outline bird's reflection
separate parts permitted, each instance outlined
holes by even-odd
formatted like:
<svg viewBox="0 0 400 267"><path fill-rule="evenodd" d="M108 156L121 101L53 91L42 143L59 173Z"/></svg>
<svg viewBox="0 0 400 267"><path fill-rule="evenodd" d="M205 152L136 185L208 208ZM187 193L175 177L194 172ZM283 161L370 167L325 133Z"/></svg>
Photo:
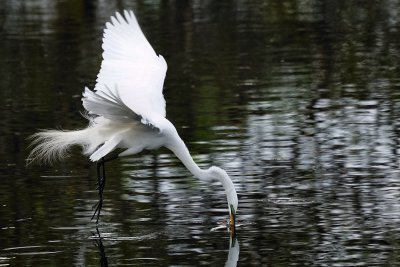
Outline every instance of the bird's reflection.
<svg viewBox="0 0 400 267"><path fill-rule="evenodd" d="M239 243L236 236L236 230L232 231L230 235L229 248L228 256L225 265L225 267L236 267L238 262L240 249L239 247Z"/></svg>
<svg viewBox="0 0 400 267"><path fill-rule="evenodd" d="M236 267L238 262L240 249L239 248L239 243L236 236L236 232L231 232L230 236L228 256L224 266L227 267ZM98 227L96 225L96 234L95 232L93 238L95 241L95 245L98 250L100 257L100 266L103 267L108 267L108 260L102 240L101 234Z"/></svg>
<svg viewBox="0 0 400 267"><path fill-rule="evenodd" d="M104 246L102 242L102 238L100 232L98 228L98 226L96 226L96 235L94 241L95 239L95 245L97 248L99 252L100 258L100 266L103 267L108 267L108 260L105 251Z"/></svg>

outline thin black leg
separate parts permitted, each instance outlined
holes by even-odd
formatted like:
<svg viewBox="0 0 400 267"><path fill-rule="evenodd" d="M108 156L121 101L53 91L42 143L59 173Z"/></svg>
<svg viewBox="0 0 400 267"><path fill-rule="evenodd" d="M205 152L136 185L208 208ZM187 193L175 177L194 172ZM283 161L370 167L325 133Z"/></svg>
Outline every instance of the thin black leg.
<svg viewBox="0 0 400 267"><path fill-rule="evenodd" d="M99 219L103 203L103 193L105 186L106 179L105 170L105 163L115 159L119 156L113 156L105 160L105 158L104 157L99 160L96 167L97 169L97 174L98 178L97 187L99 196L99 200L93 207L95 210L93 215L91 219L93 220L94 217L96 217L96 224L98 224Z"/></svg>
<svg viewBox="0 0 400 267"><path fill-rule="evenodd" d="M93 215L91 219L93 220L93 218L97 216L96 220L96 224L98 224L99 219L103 203L103 192L104 190L106 177L105 176L105 162L104 158L101 158L97 163L97 175L98 179L97 186L99 196L99 200L95 205L93 208L95 208L94 214Z"/></svg>

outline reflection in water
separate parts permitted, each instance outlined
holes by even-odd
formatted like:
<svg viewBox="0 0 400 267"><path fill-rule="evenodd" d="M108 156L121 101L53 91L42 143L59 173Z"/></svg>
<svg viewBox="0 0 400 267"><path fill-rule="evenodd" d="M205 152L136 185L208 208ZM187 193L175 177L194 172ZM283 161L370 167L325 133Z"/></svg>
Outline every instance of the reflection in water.
<svg viewBox="0 0 400 267"><path fill-rule="evenodd" d="M97 249L100 256L100 267L108 267L108 260L103 243L103 240L108 240L117 241L128 240L132 241L137 238L123 238L103 237L100 232L98 226L96 226L96 233L90 239L94 239L95 245ZM227 267L236 267L239 259L239 251L240 253L239 243L235 232L231 232L229 240L229 247L227 259L224 266Z"/></svg>
<svg viewBox="0 0 400 267"><path fill-rule="evenodd" d="M239 243L237 239L236 234L234 231L230 236L229 244L229 248L228 257L225 264L225 267L236 267L239 259L239 251L240 253Z"/></svg>
<svg viewBox="0 0 400 267"><path fill-rule="evenodd" d="M98 227L96 224L96 232L97 236L95 238L95 244L99 252L100 258L100 266L103 267L108 267L108 260L106 255L104 246L102 240L102 238Z"/></svg>
<svg viewBox="0 0 400 267"><path fill-rule="evenodd" d="M239 224L235 226L233 226L233 227L228 224L223 224L218 226L211 229L211 232L213 232L221 230L227 230L229 233L230 238L229 239L229 248L228 257L225 264L225 267L236 266L239 259L239 251L240 253L239 242L237 238L236 226L237 227L243 225Z"/></svg>

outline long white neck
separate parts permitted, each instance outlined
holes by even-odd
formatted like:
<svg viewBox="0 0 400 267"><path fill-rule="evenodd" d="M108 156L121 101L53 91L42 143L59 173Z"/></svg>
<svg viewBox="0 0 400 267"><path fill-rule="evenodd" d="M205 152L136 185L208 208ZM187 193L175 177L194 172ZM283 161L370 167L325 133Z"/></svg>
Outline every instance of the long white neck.
<svg viewBox="0 0 400 267"><path fill-rule="evenodd" d="M234 215L236 211L238 204L238 200L236 191L234 185L232 181L225 171L217 167L212 167L206 170L201 170L198 166L193 160L186 146L182 140L176 132L175 132L173 136L165 146L172 151L182 162L189 171L200 180L209 181L217 180L221 182L225 190L228 202L228 208L230 214L234 221Z"/></svg>
<svg viewBox="0 0 400 267"><path fill-rule="evenodd" d="M206 170L203 170L199 168L192 158L185 144L179 136L179 135L172 123L165 118L164 130L165 138L165 147L171 150L182 162L189 171L195 176L201 180L210 182L211 181L216 180L220 181L225 190L227 201L228 199L228 207L230 216L230 224L234 226L235 224L235 214L237 210L238 204L238 198L236 192L235 187L231 179L225 171L220 168L216 167L212 167Z"/></svg>
<svg viewBox="0 0 400 267"><path fill-rule="evenodd" d="M171 145L167 145L167 148L171 150L181 161L190 172L195 176L201 180L204 180L209 181L210 179L207 174L207 171L203 170L195 163L190 154L188 149L183 141L178 135L177 137L175 137L172 144Z"/></svg>

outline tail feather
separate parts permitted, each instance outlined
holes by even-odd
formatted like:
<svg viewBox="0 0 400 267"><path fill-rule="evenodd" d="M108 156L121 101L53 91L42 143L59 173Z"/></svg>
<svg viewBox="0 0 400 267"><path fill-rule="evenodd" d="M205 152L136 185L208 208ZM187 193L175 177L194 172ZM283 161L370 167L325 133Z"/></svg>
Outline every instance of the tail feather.
<svg viewBox="0 0 400 267"><path fill-rule="evenodd" d="M28 165L34 162L41 163L45 163L50 164L58 160L66 157L67 153L71 146L76 145L81 145L84 149L84 153L88 153L90 149L93 150L96 148L91 147L91 144L87 142L87 134L84 132L88 129L81 130L74 131L52 130L44 130L35 134L29 137L32 141L31 146L35 146L34 147L28 157Z"/></svg>

